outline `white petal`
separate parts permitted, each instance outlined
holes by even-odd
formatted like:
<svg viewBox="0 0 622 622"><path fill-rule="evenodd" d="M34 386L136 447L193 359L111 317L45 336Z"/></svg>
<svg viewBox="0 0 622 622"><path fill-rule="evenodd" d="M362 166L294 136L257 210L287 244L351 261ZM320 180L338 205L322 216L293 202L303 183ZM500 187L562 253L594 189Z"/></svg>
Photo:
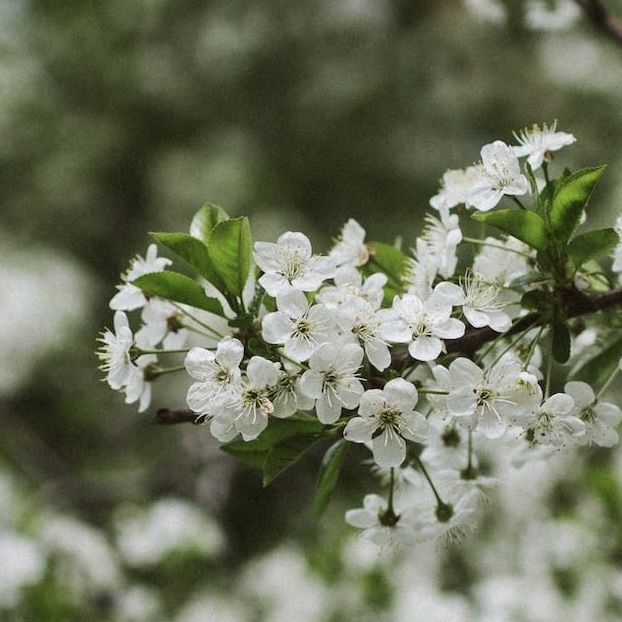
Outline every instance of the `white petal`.
<svg viewBox="0 0 622 622"><path fill-rule="evenodd" d="M380 435L373 440L372 445L374 460L378 466L385 467L397 467L404 461L406 454L406 441L394 432L390 432L385 429Z"/></svg>
<svg viewBox="0 0 622 622"><path fill-rule="evenodd" d="M442 343L439 338L423 336L416 339L408 345L408 349L410 354L414 359L422 361L431 361L436 359L442 353Z"/></svg>
<svg viewBox="0 0 622 622"><path fill-rule="evenodd" d="M349 421L344 430L343 437L350 442L363 443L370 441L374 430L376 429L373 421L359 417L355 417Z"/></svg>

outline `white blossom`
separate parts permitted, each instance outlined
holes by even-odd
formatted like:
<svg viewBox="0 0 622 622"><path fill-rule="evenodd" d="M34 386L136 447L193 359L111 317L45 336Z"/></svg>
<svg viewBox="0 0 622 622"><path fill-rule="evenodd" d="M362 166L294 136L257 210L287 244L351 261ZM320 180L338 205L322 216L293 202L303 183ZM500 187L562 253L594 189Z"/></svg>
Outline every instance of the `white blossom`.
<svg viewBox="0 0 622 622"><path fill-rule="evenodd" d="M118 292L111 300L109 305L112 310L118 310L129 311L137 309L145 305L147 301L147 299L143 292L137 286L132 285L132 281L143 275L155 272L164 271L167 266L172 263L170 259L159 257L157 255L157 244L150 244L144 259L139 254L131 261L128 270L121 276L123 283L117 287Z"/></svg>
<svg viewBox="0 0 622 622"><path fill-rule="evenodd" d="M349 525L363 530L360 535L361 539L370 541L379 546L390 545L412 545L416 540L416 534L414 529L415 517L411 511L398 505L395 510L389 512L386 500L375 494L369 494L364 497L362 508L348 510L345 515L345 520Z"/></svg>
<svg viewBox="0 0 622 622"><path fill-rule="evenodd" d="M519 142L519 146L512 147L517 157L523 157L527 156L527 160L534 171L540 168L545 160L549 161L552 157L551 152L556 151L575 142L576 138L571 134L556 131L557 122L555 121L550 127L545 124L541 127L538 125L534 125L530 128L525 128L518 133L514 133L515 138Z"/></svg>
<svg viewBox="0 0 622 622"><path fill-rule="evenodd" d="M452 169L445 172L442 179L441 188L437 194L431 198L429 202L432 207L440 212L441 215L448 215L450 209L459 205L463 205L467 204L470 191L475 182L480 178L480 171L478 167L474 166L470 166L465 169Z"/></svg>
<svg viewBox="0 0 622 622"><path fill-rule="evenodd" d="M442 339L453 339L461 337L465 331L465 326L460 320L450 317L453 310L451 299L444 295L444 289L441 282L434 290L430 297L424 300L414 294L407 294L402 297L396 296L393 302L393 309L396 315L396 320L385 322L381 330L381 336L388 341L398 343L407 343L410 355L415 359L423 361L430 361L438 358L444 347Z"/></svg>
<svg viewBox="0 0 622 622"><path fill-rule="evenodd" d="M391 353L388 345L381 337L382 325L394 316L390 311L385 309L375 310L371 304L364 299L356 296L348 296L338 311L338 323L343 330L352 334L363 348L370 363L381 372L391 364Z"/></svg>
<svg viewBox="0 0 622 622"><path fill-rule="evenodd" d="M447 392L444 402L447 413L470 429L480 428L485 436L492 439L502 436L510 424L515 421L524 409L528 409L535 401L539 402L541 393L535 377L521 370L521 365L513 359L503 359L486 372L469 359L464 357L459 357L452 362L447 369L440 365L433 367L433 373L439 387Z"/></svg>
<svg viewBox="0 0 622 622"><path fill-rule="evenodd" d="M557 447L564 447L577 444L577 438L585 434L586 426L582 420L573 414L575 403L573 398L565 393L556 393L547 399L530 414L524 417L523 425L526 432L526 438L532 443Z"/></svg>
<svg viewBox="0 0 622 622"><path fill-rule="evenodd" d="M310 304L302 291L290 289L276 295L277 311L265 315L262 321L262 336L267 343L283 345L283 349L286 356L300 362L308 359L322 343L336 339L337 331L335 313L322 304Z"/></svg>
<svg viewBox="0 0 622 622"><path fill-rule="evenodd" d="M100 369L107 373L106 381L113 390L119 390L125 385L132 371L131 350L134 344L134 338L126 313L122 311L117 311L114 316L114 332L107 328L98 340L103 344L98 351L98 356L102 362Z"/></svg>
<svg viewBox="0 0 622 622"><path fill-rule="evenodd" d="M314 404L314 399L304 394L300 387L301 376L299 372L291 371L287 368L280 371L271 399L274 407L273 416L280 418L286 418L292 415L298 411L307 411L312 409ZM286 361L283 366L287 366Z"/></svg>
<svg viewBox="0 0 622 622"><path fill-rule="evenodd" d="M487 326L498 332L505 332L511 325L511 317L502 309L507 304L501 300L502 289L497 284L485 281L472 273L468 270L460 281L464 291L464 298L462 304L462 310L466 319L474 328L480 328Z"/></svg>
<svg viewBox="0 0 622 622"><path fill-rule="evenodd" d="M186 370L191 377L199 381L189 387L186 400L190 409L199 414L208 415L215 415L220 414L225 406L237 392L241 383L241 373L240 366L244 353L244 348L241 342L235 338L225 337L219 342L215 352L199 347L192 348L187 354L184 362Z"/></svg>
<svg viewBox="0 0 622 622"><path fill-rule="evenodd" d="M619 437L616 428L622 420L622 410L614 404L597 400L593 390L587 383L578 381L569 381L564 388L564 392L572 397L574 401L574 409L570 412L585 424L585 434L578 437L579 444L588 444L593 443L602 447L612 447L618 443Z"/></svg>
<svg viewBox="0 0 622 622"><path fill-rule="evenodd" d="M472 184L469 190L466 205L485 212L494 208L505 195L522 195L528 192L529 184L525 176L521 173L518 158L511 147L500 141L496 141L481 148L481 164L477 166Z"/></svg>
<svg viewBox="0 0 622 622"><path fill-rule="evenodd" d="M457 215L450 215L442 211L440 220L429 214L425 214L426 225L420 237L425 245L427 253L436 260L436 272L446 279L454 275L457 264L457 248L463 237L459 225L459 219ZM421 244L417 244L415 255L418 259L422 253Z"/></svg>
<svg viewBox="0 0 622 622"><path fill-rule="evenodd" d="M381 272L374 273L364 279L361 273L351 265L343 265L336 269L333 279L335 285L325 285L316 293L316 301L331 307L339 307L347 297L353 295L365 299L376 309L380 308L384 295L384 287L388 280L388 276Z"/></svg>
<svg viewBox="0 0 622 622"><path fill-rule="evenodd" d="M178 318L179 312L177 307L169 301L157 298L150 298L142 308L141 315L142 325L136 333L136 340L155 346L161 343L164 349L179 349L183 347L188 335L188 331L178 325Z"/></svg>
<svg viewBox="0 0 622 622"><path fill-rule="evenodd" d="M363 360L364 352L360 346L355 344L323 343L309 359L309 370L305 371L301 379L301 390L307 395L317 400L315 404L318 419L325 424L331 424L338 420L343 408L353 409L358 406L360 398L364 391L363 386L358 378L358 371Z"/></svg>
<svg viewBox="0 0 622 622"><path fill-rule="evenodd" d="M264 273L259 279L259 283L269 295L276 296L279 292L294 288L306 291L316 291L325 279L331 278L334 274L336 266L333 258L313 255L310 241L307 236L299 232L292 232L288 231L281 235L276 243L264 242L255 242L253 255L256 263Z"/></svg>
<svg viewBox="0 0 622 622"><path fill-rule="evenodd" d="M246 369L246 373L241 385L237 386L237 391L227 406L228 416L222 419L224 424L229 417L237 431L241 433L244 440L249 441L255 439L266 427L268 423L268 418L274 411L274 406L270 398L279 379L279 364L258 356L253 356L249 361Z"/></svg>
<svg viewBox="0 0 622 622"><path fill-rule="evenodd" d="M347 265L354 266L361 266L368 262L369 256L369 251L364 241L366 233L362 226L355 220L350 218L343 227L339 239L330 251L329 255L335 262L337 266Z"/></svg>
<svg viewBox="0 0 622 622"><path fill-rule="evenodd" d="M372 389L365 392L361 397L357 416L349 421L344 431L344 439L359 443L371 442L374 460L380 467L398 467L406 458L406 440L417 442L425 442L427 427L426 418L414 410L418 399L417 391L413 384L402 378L395 378L386 383L383 389Z"/></svg>

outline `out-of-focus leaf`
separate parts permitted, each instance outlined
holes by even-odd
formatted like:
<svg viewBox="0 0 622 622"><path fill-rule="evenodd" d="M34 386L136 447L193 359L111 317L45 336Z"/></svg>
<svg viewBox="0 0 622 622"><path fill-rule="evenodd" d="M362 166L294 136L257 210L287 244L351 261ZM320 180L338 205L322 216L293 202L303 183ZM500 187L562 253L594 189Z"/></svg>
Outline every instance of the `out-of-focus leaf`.
<svg viewBox="0 0 622 622"><path fill-rule="evenodd" d="M321 517L329 503L330 498L338 480L339 474L341 470L348 447L348 443L344 439L340 439L328 448L323 458L318 475L313 505L314 514L317 518Z"/></svg>

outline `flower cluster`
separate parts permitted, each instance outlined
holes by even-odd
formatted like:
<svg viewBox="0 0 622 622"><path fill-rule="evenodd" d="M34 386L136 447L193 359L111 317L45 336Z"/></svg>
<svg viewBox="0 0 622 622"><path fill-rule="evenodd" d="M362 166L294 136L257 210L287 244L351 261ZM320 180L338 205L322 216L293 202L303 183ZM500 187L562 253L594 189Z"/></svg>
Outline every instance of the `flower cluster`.
<svg viewBox="0 0 622 622"><path fill-rule="evenodd" d="M263 470L266 484L318 441L331 440L318 481L316 509L322 510L335 484L346 450L357 444L369 451L375 468L388 487L388 496L367 495L362 509L348 511L345 519L376 543L407 542L439 535L458 537L473 523L478 504L493 480L480 470L478 456L492 443L503 443L519 463L585 445L614 446L622 410L602 397L622 366L620 339L604 358L602 339L582 348L586 327L572 322L575 317L612 307L619 297L603 298L603 284L611 281L597 258L615 257L609 273L622 273L622 226L578 233L591 192L604 167L586 169L551 179L548 172L553 152L576 141L573 135L557 131L555 124L515 132L516 146L497 140L481 148L481 161L464 169L447 171L411 252L366 239L366 232L357 221L348 220L328 254L317 254L305 233L287 231L274 242L252 242L247 218L230 219L220 208L207 204L194 218L189 233L153 235L197 272L199 281L167 269L170 261L158 257L153 244L144 258L134 259L110 305L115 312L114 331L105 331L99 352L109 385L145 411L150 401L152 380L179 367L160 368L159 357L184 351L184 369L190 377L186 401L195 421L206 423L225 451ZM464 218L468 215L502 233L479 240L465 236ZM126 312L141 310L141 325L134 335ZM505 199L512 207L494 209ZM596 365L601 374L584 372Z"/></svg>

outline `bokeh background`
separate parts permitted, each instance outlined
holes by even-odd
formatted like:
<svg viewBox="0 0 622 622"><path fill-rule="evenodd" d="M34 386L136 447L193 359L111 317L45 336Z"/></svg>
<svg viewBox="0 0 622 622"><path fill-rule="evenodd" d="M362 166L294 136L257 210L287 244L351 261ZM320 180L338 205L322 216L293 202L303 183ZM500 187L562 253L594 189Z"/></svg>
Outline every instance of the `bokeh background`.
<svg viewBox="0 0 622 622"><path fill-rule="evenodd" d="M273 240L286 229L304 231L322 251L350 216L365 226L369 239L413 241L421 229L422 217L444 171L474 163L483 144L499 139L512 142L512 130L557 119L561 130L574 133L579 141L563 153L563 165L573 168L609 163L594 200L593 222L603 225L619 213L622 196L622 47L594 28L573 1L465 0L101 0L0 0L0 619L10 622L94 620L128 622L413 620L484 621L618 620L622 615L622 535L611 526L622 522L622 458L615 452L593 452L510 476L477 536L463 545L440 550L427 545L391 561L359 547L342 520L344 508L358 506L366 488L354 464L347 465L333 507L319 524L312 519L311 498L319 455L312 454L264 491L258 474L232 463L201 426L160 427L151 424L154 408L140 415L103 384L94 352L97 334L113 320L107 304L130 257L147 249L149 231L186 230L193 213L208 200L235 215L249 215L256 239ZM155 406L183 407L184 383L162 383L155 391ZM622 19L622 1L603 3Z"/></svg>

